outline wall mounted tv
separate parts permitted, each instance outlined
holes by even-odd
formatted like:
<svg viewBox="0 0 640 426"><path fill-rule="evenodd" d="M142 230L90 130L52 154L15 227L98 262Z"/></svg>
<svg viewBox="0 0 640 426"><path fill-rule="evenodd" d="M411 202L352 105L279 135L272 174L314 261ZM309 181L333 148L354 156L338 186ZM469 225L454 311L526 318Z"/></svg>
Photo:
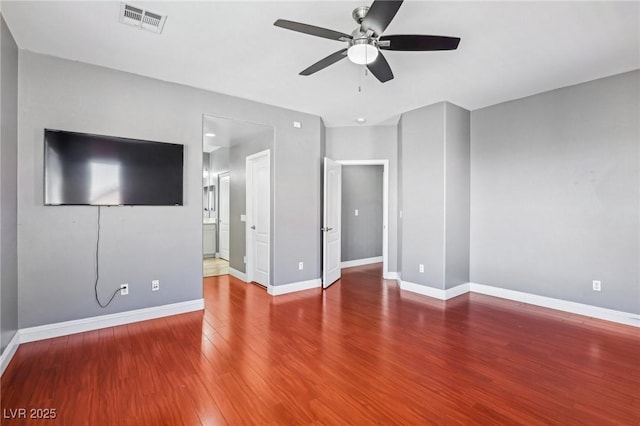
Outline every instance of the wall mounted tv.
<svg viewBox="0 0 640 426"><path fill-rule="evenodd" d="M44 136L44 205L141 205L152 206L183 205L183 145L45 129Z"/></svg>

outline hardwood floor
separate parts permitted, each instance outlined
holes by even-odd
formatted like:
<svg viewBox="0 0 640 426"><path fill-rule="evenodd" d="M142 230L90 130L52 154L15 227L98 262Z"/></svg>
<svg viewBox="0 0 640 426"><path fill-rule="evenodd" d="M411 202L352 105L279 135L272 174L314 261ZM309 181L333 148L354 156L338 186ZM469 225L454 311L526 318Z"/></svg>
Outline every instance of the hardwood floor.
<svg viewBox="0 0 640 426"><path fill-rule="evenodd" d="M258 286L244 284L227 275L204 279L205 311L127 325L21 345L1 380L2 424L122 425L305 424L543 424L640 425L640 336L639 329L481 295L464 295L446 302L400 291L395 282L380 279L380 265L346 269L342 279L324 292L316 290L274 297ZM56 419L48 421L6 418L17 409L56 409Z"/></svg>

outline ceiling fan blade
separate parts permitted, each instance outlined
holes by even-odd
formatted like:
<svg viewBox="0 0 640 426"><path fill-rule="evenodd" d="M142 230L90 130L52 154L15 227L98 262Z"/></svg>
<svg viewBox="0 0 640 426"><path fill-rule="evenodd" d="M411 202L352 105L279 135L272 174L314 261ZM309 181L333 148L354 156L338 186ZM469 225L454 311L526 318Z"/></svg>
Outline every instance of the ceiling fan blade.
<svg viewBox="0 0 640 426"><path fill-rule="evenodd" d="M379 81L383 83L388 81L394 78L393 74L390 67L388 63L384 57L380 51L375 61L367 65L367 67L371 72Z"/></svg>
<svg viewBox="0 0 640 426"><path fill-rule="evenodd" d="M278 19L274 24L275 26L311 35L339 41L348 40L352 39L352 36L347 34L319 27L287 20Z"/></svg>
<svg viewBox="0 0 640 426"><path fill-rule="evenodd" d="M345 58L347 50L346 48L338 51L322 59L299 73L301 75L308 76L329 66Z"/></svg>
<svg viewBox="0 0 640 426"><path fill-rule="evenodd" d="M361 24L361 28L364 30L370 29L378 35L381 35L393 19L403 2L402 0L395 1L379 0L375 0L370 7Z"/></svg>
<svg viewBox="0 0 640 426"><path fill-rule="evenodd" d="M461 38L455 37L424 35L390 35L380 37L379 41L383 42L388 41L390 42L388 46L380 45L380 49L399 51L426 51L449 50L456 50Z"/></svg>

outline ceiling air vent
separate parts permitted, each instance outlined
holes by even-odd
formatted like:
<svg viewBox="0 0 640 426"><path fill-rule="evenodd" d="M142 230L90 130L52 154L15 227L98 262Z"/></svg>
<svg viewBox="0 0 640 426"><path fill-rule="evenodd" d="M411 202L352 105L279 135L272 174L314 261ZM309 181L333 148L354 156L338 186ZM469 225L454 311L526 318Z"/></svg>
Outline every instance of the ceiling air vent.
<svg viewBox="0 0 640 426"><path fill-rule="evenodd" d="M142 8L130 5L131 4L121 3L120 14L120 22L129 25L135 26L142 29L156 33L161 33L166 20L166 16L158 13L152 12Z"/></svg>

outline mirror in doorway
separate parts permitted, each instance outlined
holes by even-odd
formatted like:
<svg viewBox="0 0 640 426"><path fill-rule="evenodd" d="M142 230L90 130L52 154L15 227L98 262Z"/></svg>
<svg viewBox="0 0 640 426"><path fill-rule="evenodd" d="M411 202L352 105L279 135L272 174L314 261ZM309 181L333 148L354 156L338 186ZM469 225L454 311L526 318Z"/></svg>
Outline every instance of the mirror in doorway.
<svg viewBox="0 0 640 426"><path fill-rule="evenodd" d="M274 143L274 129L269 126L204 115L203 120L203 276L210 276L230 274L245 280L246 275L246 231L245 227L246 203L246 157L260 152L273 149Z"/></svg>

